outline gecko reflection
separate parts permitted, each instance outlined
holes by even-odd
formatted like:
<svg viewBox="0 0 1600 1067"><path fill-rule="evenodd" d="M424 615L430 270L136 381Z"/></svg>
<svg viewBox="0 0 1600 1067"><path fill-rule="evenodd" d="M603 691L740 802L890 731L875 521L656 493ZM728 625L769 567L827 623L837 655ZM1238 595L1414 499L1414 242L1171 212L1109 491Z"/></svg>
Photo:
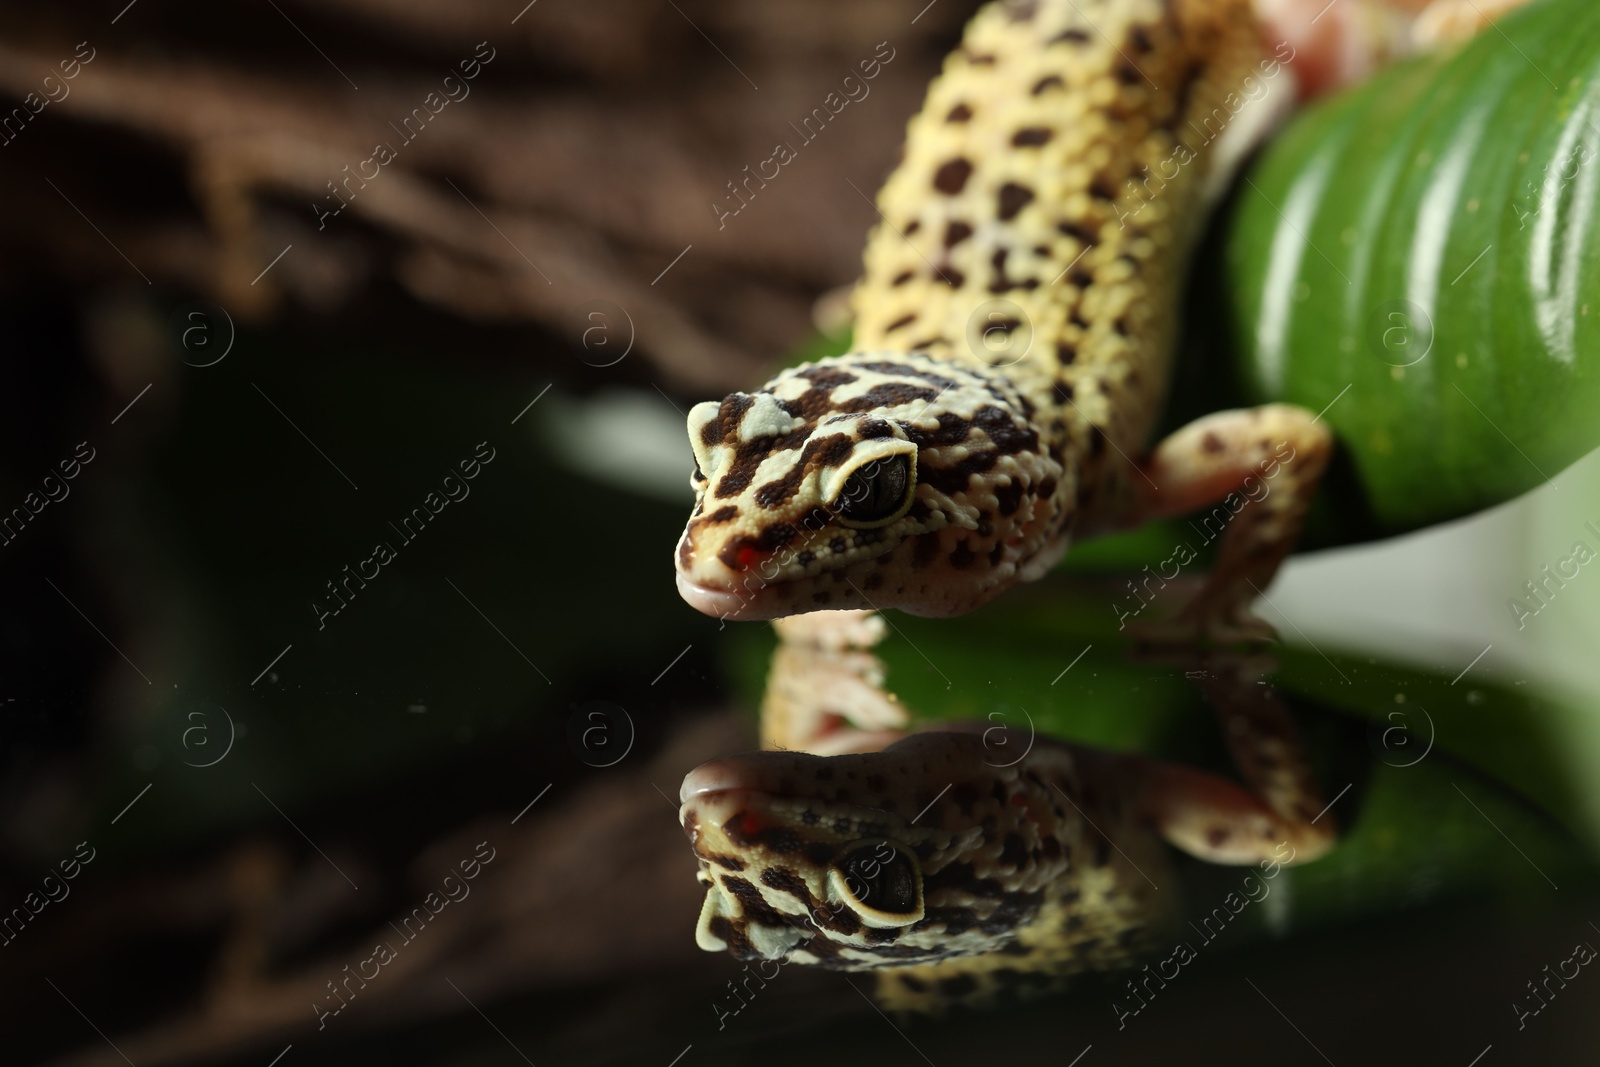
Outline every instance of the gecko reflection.
<svg viewBox="0 0 1600 1067"><path fill-rule="evenodd" d="M882 688L883 665L870 650L884 628L876 615L840 612L783 619L762 715L763 751L713 760L692 771L683 782L681 818L708 890L695 935L701 947L749 961L781 961L877 972L879 1002L899 1010L935 1010L951 1002L987 1002L1000 988L1042 989L1077 971L1113 969L1164 943L1180 902L1170 878L1170 845L1213 864L1299 864L1324 854L1336 838L1286 714L1269 688L1256 684L1260 665L1212 658L1200 678L1249 789L1209 772L1037 737L1020 759L994 760L986 723L905 734L906 710Z"/></svg>

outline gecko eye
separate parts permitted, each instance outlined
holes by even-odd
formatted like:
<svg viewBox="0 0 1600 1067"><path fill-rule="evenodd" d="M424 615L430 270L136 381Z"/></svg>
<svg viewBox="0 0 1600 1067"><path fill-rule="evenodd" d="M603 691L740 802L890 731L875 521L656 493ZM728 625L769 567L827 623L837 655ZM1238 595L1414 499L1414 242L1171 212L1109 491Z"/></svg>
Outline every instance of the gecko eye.
<svg viewBox="0 0 1600 1067"><path fill-rule="evenodd" d="M904 927L920 920L924 913L919 866L913 854L904 848L881 840L858 843L835 860L829 875L834 887L870 927Z"/></svg>
<svg viewBox="0 0 1600 1067"><path fill-rule="evenodd" d="M862 464L849 475L832 503L832 508L842 523L855 528L867 528L884 525L900 517L909 507L915 482L909 455L898 454Z"/></svg>

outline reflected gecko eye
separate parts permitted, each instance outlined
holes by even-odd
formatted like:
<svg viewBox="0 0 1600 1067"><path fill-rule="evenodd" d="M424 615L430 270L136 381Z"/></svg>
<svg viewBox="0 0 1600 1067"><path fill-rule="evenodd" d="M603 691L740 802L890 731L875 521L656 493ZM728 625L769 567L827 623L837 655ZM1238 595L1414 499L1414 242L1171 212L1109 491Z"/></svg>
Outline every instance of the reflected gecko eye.
<svg viewBox="0 0 1600 1067"><path fill-rule="evenodd" d="M920 872L915 859L909 851L881 840L860 843L839 857L833 864L832 877L834 884L870 926L901 926L921 920L923 913Z"/></svg>
<svg viewBox="0 0 1600 1067"><path fill-rule="evenodd" d="M835 514L845 525L860 528L883 525L901 516L910 505L914 481L909 455L899 454L863 464L850 473L832 504Z"/></svg>

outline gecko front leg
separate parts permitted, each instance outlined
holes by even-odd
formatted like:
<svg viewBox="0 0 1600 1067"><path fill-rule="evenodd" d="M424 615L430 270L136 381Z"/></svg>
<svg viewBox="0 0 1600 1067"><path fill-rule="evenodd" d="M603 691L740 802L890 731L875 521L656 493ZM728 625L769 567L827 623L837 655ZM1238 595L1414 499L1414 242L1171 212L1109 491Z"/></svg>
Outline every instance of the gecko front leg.
<svg viewBox="0 0 1600 1067"><path fill-rule="evenodd" d="M1260 681L1276 664L1271 656L1226 652L1200 657L1185 655L1174 661L1200 670L1187 672L1202 689L1219 722L1234 764L1245 781L1245 787L1211 773L1139 757L1127 757L1140 774L1142 811L1166 841L1192 855L1211 863L1245 865L1266 861L1301 864L1321 857L1337 842L1338 830L1307 757L1298 731L1276 690Z"/></svg>
<svg viewBox="0 0 1600 1067"><path fill-rule="evenodd" d="M884 688L886 670L872 650L885 634L885 622L876 612L847 610L815 613L774 620L780 644L774 651L760 713L761 747L823 755L876 751L902 738L910 717L895 696Z"/></svg>
<svg viewBox="0 0 1600 1067"><path fill-rule="evenodd" d="M1274 628L1251 613L1250 604L1263 593L1297 540L1309 504L1333 450L1333 436L1310 411L1293 405L1275 404L1213 413L1184 426L1162 441L1136 471L1123 477L1118 497L1121 513L1115 524L1123 527L1205 511L1195 517L1196 528L1208 539L1221 538L1215 567L1193 599L1168 620L1130 625L1141 641L1164 644L1209 640L1219 643L1276 638Z"/></svg>

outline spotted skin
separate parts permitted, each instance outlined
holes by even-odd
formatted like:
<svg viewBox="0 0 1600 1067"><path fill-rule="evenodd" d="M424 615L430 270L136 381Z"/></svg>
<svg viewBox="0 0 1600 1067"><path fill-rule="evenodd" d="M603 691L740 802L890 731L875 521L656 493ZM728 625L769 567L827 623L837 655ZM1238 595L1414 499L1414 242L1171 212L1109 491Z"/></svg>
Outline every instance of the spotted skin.
<svg viewBox="0 0 1600 1067"><path fill-rule="evenodd" d="M741 618L781 616L814 610L896 604L929 615L954 614L978 605L1028 570L1054 563L1044 547L1064 522L1062 484L1069 471L1033 425L1034 404L1004 376L912 352L876 359L858 354L785 371L762 391L696 407L690 418L700 500L679 547L679 573L696 573L709 563L754 604ZM914 498L905 513L887 525L851 529L819 502L835 498L852 471L892 456L905 456L915 464Z"/></svg>
<svg viewBox="0 0 1600 1067"><path fill-rule="evenodd" d="M1136 825L1136 802L1107 755L1046 744L1015 768L996 768L979 734L914 734L880 752L827 757L785 752L754 753L704 765L686 779L681 817L709 892L695 935L701 947L747 959L777 958L834 969L880 972L879 1002L898 1009L929 1010L953 1002L980 1000L1003 986L1046 988L1070 973L1122 963L1168 924L1167 902L1157 891L1169 867L1159 841ZM921 908L914 921L898 926L875 925L851 907L830 875L834 861L854 848L873 849L876 857L913 856L920 875ZM736 788L709 788L725 781Z"/></svg>
<svg viewBox="0 0 1600 1067"><path fill-rule="evenodd" d="M1054 985L1073 972L1123 965L1173 920L1177 894L1165 892L1170 846L1215 863L1276 865L1318 858L1337 835L1287 716L1256 664L1223 658L1197 671L1247 788L1215 774L1038 738L1021 759L1000 759L970 730L903 735L908 713L882 687L877 608L933 615L961 613L1052 567L1071 539L1205 507L1260 478L1271 483L1230 521L1207 585L1156 637L1262 635L1246 608L1292 547L1332 442L1311 412L1285 405L1211 414L1149 447L1170 374L1177 298L1188 254L1230 159L1215 139L1240 94L1279 75L1288 20L1266 34L1247 0L1002 0L980 10L911 124L903 161L885 184L853 304L856 352L779 373L763 389L696 406L689 416L697 505L676 551L679 592L699 610L733 619L776 618L781 639L763 709L763 744L777 750L713 760L685 778L680 815L708 889L696 936L704 949L876 973L884 1007L926 1011ZM881 470L909 480L906 499L862 522L849 489ZM1324 4L1257 0L1279 14L1305 7L1295 39L1324 54L1340 49ZM1434 0L1435 20L1459 19L1461 0ZM1321 53L1309 67L1326 83L1335 65Z"/></svg>
<svg viewBox="0 0 1600 1067"><path fill-rule="evenodd" d="M867 243L864 274L854 293L855 352L782 372L762 389L695 406L689 417L697 505L677 549L678 586L687 601L709 614L742 619L774 618L815 610L894 607L920 615L949 615L978 607L1016 582L1039 577L1060 559L1072 537L1138 523L1192 493L1182 484L1161 485L1140 467L1169 379L1178 285L1202 220L1216 116L1245 77L1270 79L1279 62L1264 52L1248 0L1009 0L980 10L910 125L905 156L878 196L882 219ZM1241 518L1235 540L1257 531L1251 579L1265 583L1287 551L1330 445L1326 432L1297 408L1275 427L1297 456L1278 479L1280 515L1264 538L1259 514ZM851 475L895 455L915 464L909 508L866 530L848 521L839 504ZM1233 613L1238 598L1212 594L1201 616ZM1215 498L1233 488L1213 478L1203 488Z"/></svg>
<svg viewBox="0 0 1600 1067"><path fill-rule="evenodd" d="M683 783L681 817L708 892L696 932L702 949L875 973L883 1006L919 1013L1051 989L1077 973L1125 966L1169 932L1180 904L1170 871L1171 847L1216 864L1309 862L1332 848L1337 832L1285 709L1261 677L1273 666L1266 658L1233 654L1178 660L1205 691L1248 789L1209 772L1037 737L994 737L994 724L949 724L907 737L908 711L883 687L884 667L871 648L885 635L880 615L839 611L782 620L762 712L763 752L723 757L696 768ZM845 875L862 849L880 863L902 855L918 881L917 910L887 917L861 905Z"/></svg>

